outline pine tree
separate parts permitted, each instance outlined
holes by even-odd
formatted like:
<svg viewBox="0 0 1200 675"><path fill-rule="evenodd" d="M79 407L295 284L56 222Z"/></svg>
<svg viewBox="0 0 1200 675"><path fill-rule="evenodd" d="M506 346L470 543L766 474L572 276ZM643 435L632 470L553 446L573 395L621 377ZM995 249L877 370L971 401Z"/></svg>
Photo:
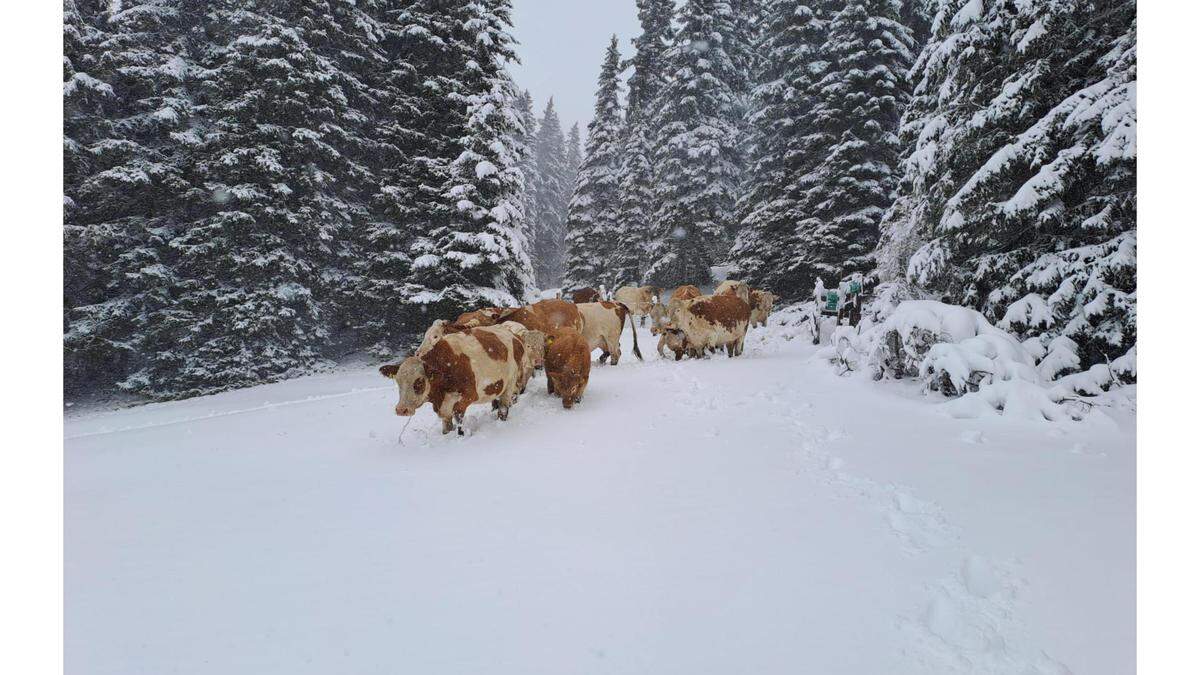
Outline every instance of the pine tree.
<svg viewBox="0 0 1200 675"><path fill-rule="evenodd" d="M522 196L523 207L526 214L525 233L533 259L535 277L537 281L537 253L539 249L536 226L539 211L537 198L540 189L540 179L537 169L536 148L538 125L535 115L532 95L526 90L521 93L517 102L517 111L522 123L521 143L524 147L522 158L519 164L524 181Z"/></svg>
<svg viewBox="0 0 1200 675"><path fill-rule="evenodd" d="M562 279L565 251L565 229L566 205L569 197L571 173L567 164L567 149L560 121L552 97L548 101L538 126L534 152L537 176L537 211L534 221L536 248L534 254L535 269L538 284L544 288L554 287Z"/></svg>
<svg viewBox="0 0 1200 675"><path fill-rule="evenodd" d="M806 216L800 205L805 187L798 179L811 174L822 157L820 149L828 144L828 136L814 128L817 97L816 84L829 64L818 55L826 38L832 3L807 0L779 0L771 4L765 16L761 53L752 96L747 147L751 151L737 209L741 227L731 254L734 275L786 298L806 297L811 291L810 279L797 263L808 244L797 236L796 225Z"/></svg>
<svg viewBox="0 0 1200 675"><path fill-rule="evenodd" d="M457 51L449 65L461 64L462 91L449 93L450 99L465 108L463 134L456 143L458 153L449 166L448 182L442 194L455 206L448 223L418 241L415 279L438 292L440 302L459 308L519 304L533 291L533 274L525 232L525 217L521 197L524 187L520 166L523 150L518 138L523 129L517 107L518 92L505 65L516 58L508 28L512 8L509 0L471 0L455 8Z"/></svg>
<svg viewBox="0 0 1200 675"><path fill-rule="evenodd" d="M373 84L377 97L374 138L376 150L372 163L378 181L369 187L368 206L370 213L365 223L355 228L353 239L358 258L352 266L355 289L345 312L359 336L360 344L376 354L391 355L400 350L399 342L428 322L426 302L437 294L413 280L413 248L418 238L447 220L451 206L434 187L444 184L452 154L450 149L455 107L446 94L459 83L443 71L442 49L453 33L451 18L418 1L395 10L387 1L375 9L377 42L383 61L372 60L367 79Z"/></svg>
<svg viewBox="0 0 1200 675"><path fill-rule="evenodd" d="M739 127L739 94L735 85L745 76L738 74L730 52L737 35L729 2L722 0L688 0L680 11L680 26L676 42L666 54L671 76L654 109L656 186L656 231L648 250L649 265L644 276L646 282L664 288L686 283L705 284L711 280L711 267L726 255L736 229L734 205L740 177Z"/></svg>
<svg viewBox="0 0 1200 675"><path fill-rule="evenodd" d="M566 166L568 181L568 185L573 186L574 184L576 175L583 161L581 134L578 122L573 123L568 133L566 144Z"/></svg>
<svg viewBox="0 0 1200 675"><path fill-rule="evenodd" d="M143 340L149 316L173 302L169 289L173 279L167 246L176 218L175 208L189 187L177 138L186 138L193 107L186 85L188 68L187 23L192 17L178 0L151 0L134 3L110 3L107 7L64 5L65 76L64 89L64 183L66 189L64 235L65 302L67 329L64 340L66 366L80 375L69 379L75 384L110 385L143 362L149 345Z"/></svg>
<svg viewBox="0 0 1200 675"><path fill-rule="evenodd" d="M614 287L623 280L617 278L609 261L616 239L619 214L619 201L617 181L622 125L622 113L620 99L622 84L620 80L621 64L617 39L614 34L606 51L599 76L593 119L588 126L588 136L583 159L569 206L567 225L567 272L564 284L567 288L604 285Z"/></svg>
<svg viewBox="0 0 1200 675"><path fill-rule="evenodd" d="M977 5L943 1L933 22L933 38L916 63L915 99L904 124L909 150L899 199L888 214L877 256L881 276L905 274L910 281L1011 325L1022 324L1021 310L1040 303L1053 310L1053 320L1034 333L1045 343L1063 334L1080 344L1082 367L1123 354L1136 340L1135 214L1136 210L1136 7L1128 0L1073 0L1051 3Z"/></svg>
<svg viewBox="0 0 1200 675"><path fill-rule="evenodd" d="M879 239L879 222L894 198L899 142L896 134L908 93L906 74L912 61L913 41L909 29L901 23L892 0L851 0L832 18L821 54L831 65L816 86L815 122L831 143L820 164L800 181L811 184L803 196L801 207L807 216L796 225L803 243L799 264L802 285L819 279L833 284L848 273L868 270L873 265L869 256Z"/></svg>
<svg viewBox="0 0 1200 675"><path fill-rule="evenodd" d="M666 52L673 38L672 23L675 0L638 0L637 4L642 33L633 40L635 55L627 62L633 69L628 81L629 89L625 128L618 177L620 208L617 242L612 251L611 264L616 278L637 283L642 279L648 246L654 229L653 216L655 207L653 145L654 133L652 111L659 95L667 80Z"/></svg>

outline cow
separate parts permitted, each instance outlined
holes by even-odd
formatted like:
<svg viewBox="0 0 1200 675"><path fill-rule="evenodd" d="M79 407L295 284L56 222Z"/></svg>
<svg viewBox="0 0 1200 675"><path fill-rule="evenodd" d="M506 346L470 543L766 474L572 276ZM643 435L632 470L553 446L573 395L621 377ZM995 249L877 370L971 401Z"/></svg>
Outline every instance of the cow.
<svg viewBox="0 0 1200 675"><path fill-rule="evenodd" d="M666 304L659 303L653 306L650 313L651 325L651 334L658 334L671 325L673 313L677 310L682 301L701 296L701 292L699 288L693 285L681 285L674 290Z"/></svg>
<svg viewBox="0 0 1200 675"><path fill-rule="evenodd" d="M594 288L588 287L577 290L572 294L572 301L576 304L602 301L601 293Z"/></svg>
<svg viewBox="0 0 1200 675"><path fill-rule="evenodd" d="M702 294L699 288L694 285L681 285L675 289L669 299L668 304L672 303L677 304L681 301L701 296Z"/></svg>
<svg viewBox="0 0 1200 675"><path fill-rule="evenodd" d="M396 382L399 389L399 401L395 407L396 415L410 417L428 401L442 421L444 435L456 428L459 435L463 435L462 424L463 416L470 405L491 402L500 420L507 420L510 407L514 404L527 381L521 364L527 359L522 342L509 330L497 328L477 328L445 335L422 356L410 356L400 363L380 367L380 373Z"/></svg>
<svg viewBox="0 0 1200 675"><path fill-rule="evenodd" d="M718 286L712 295L733 295L739 298L748 305L750 304L750 296L751 290L748 284L742 281L732 280L724 280Z"/></svg>
<svg viewBox="0 0 1200 675"><path fill-rule="evenodd" d="M582 333L589 346L589 352L597 348L601 349L600 363L604 363L611 356L611 365L617 365L621 355L620 336L627 318L633 335L634 353L639 360L643 360L638 344L637 333L629 308L622 303L616 302L603 301L592 303L584 303L577 306L584 320Z"/></svg>
<svg viewBox="0 0 1200 675"><path fill-rule="evenodd" d="M734 295L712 295L683 301L675 315L671 329L681 331L686 343L687 352L694 357L701 357L709 350L725 349L729 357L742 354L750 313L750 306Z"/></svg>
<svg viewBox="0 0 1200 675"><path fill-rule="evenodd" d="M546 359L547 389L549 394L561 396L564 409L570 409L581 400L588 383L591 363L590 352L587 341L579 332L572 329L563 329L547 337Z"/></svg>
<svg viewBox="0 0 1200 675"><path fill-rule="evenodd" d="M490 307L464 313L459 315L453 323L456 325L469 328L474 327L481 327L494 325L499 322L499 316L505 312L508 308Z"/></svg>
<svg viewBox="0 0 1200 675"><path fill-rule="evenodd" d="M530 327L539 330L543 330L547 335L564 328L570 328L582 333L583 327L583 318L578 308L574 303L559 299L542 300L529 306L530 311L540 320L543 328Z"/></svg>
<svg viewBox="0 0 1200 675"><path fill-rule="evenodd" d="M449 334L463 332L471 329L443 319L438 319L428 328L420 345L414 355L419 357L428 352L438 340Z"/></svg>
<svg viewBox="0 0 1200 675"><path fill-rule="evenodd" d="M750 318L750 326L765 326L768 316L772 310L774 301L778 298L772 293L764 290L752 289L750 297L750 305L751 309Z"/></svg>
<svg viewBox="0 0 1200 675"><path fill-rule="evenodd" d="M652 307L658 303L661 292L657 287L649 286L636 287L632 286L618 288L613 297L616 302L624 304L634 316L640 317L641 325L645 325L646 316L650 314Z"/></svg>
<svg viewBox="0 0 1200 675"><path fill-rule="evenodd" d="M525 350L525 354L528 360L528 367L531 377L534 370L542 368L544 364L545 335L542 331L529 329L522 324L512 321L505 321L496 326L509 330L521 340Z"/></svg>

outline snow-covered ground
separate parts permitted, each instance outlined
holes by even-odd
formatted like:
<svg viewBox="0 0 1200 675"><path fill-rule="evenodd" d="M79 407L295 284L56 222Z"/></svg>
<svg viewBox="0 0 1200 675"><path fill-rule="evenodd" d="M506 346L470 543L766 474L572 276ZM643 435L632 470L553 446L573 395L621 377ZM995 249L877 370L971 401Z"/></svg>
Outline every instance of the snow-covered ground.
<svg viewBox="0 0 1200 675"><path fill-rule="evenodd" d="M412 673L416 674L705 673L1129 673L1134 671L1134 416L1131 408L1094 410L1082 423L953 418L912 383L877 383L836 373L803 338L789 341L774 327L753 332L744 357L677 363L657 360L648 332L641 332L645 364L628 353L618 367L595 366L583 404L568 412L546 394L540 375L504 424L481 406L467 416L468 437L445 436L428 406L413 420L400 444L394 385L365 367L168 404L68 415L65 434L65 655L68 674L193 673Z"/></svg>

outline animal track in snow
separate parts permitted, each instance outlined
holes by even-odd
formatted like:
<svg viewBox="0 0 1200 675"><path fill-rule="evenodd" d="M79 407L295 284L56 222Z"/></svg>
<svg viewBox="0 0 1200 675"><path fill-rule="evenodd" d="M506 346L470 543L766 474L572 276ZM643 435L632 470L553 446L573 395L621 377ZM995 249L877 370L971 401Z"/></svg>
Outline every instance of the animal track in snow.
<svg viewBox="0 0 1200 675"><path fill-rule="evenodd" d="M967 555L956 572L931 586L929 602L901 620L900 626L909 642L916 648L905 653L920 661L933 672L965 672L995 675L1071 675L1069 669L1040 650L1029 647L1028 635L1016 612L1021 584L1014 579L1010 571L976 555Z"/></svg>

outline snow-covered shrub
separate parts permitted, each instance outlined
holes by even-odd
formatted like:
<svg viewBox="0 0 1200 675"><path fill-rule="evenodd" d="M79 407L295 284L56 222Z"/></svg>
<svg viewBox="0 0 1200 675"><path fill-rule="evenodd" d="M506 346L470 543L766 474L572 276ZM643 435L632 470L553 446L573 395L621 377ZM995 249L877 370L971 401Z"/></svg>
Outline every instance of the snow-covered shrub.
<svg viewBox="0 0 1200 675"><path fill-rule="evenodd" d="M1082 418L1083 412L1077 407L1065 405L1067 397L1057 389L1049 390L1034 383L1018 379L985 384L978 390L946 403L943 408L950 416L958 418L976 418L998 413L1006 417L1033 420L1057 421L1071 419L1077 420Z"/></svg>
<svg viewBox="0 0 1200 675"><path fill-rule="evenodd" d="M1072 340L1065 336L1059 336L1052 339L1045 352L1044 356L1039 359L1037 370L1044 380L1053 380L1065 373L1074 372L1080 368L1080 361L1078 355L1078 345Z"/></svg>
<svg viewBox="0 0 1200 675"><path fill-rule="evenodd" d="M979 382L1029 375L1024 370L1034 368L1034 359L1014 337L990 324L983 315L974 310L930 300L908 300L899 304L884 321L862 333L855 350L867 354L867 366L876 378L924 377L931 387L949 394L960 394L975 388Z"/></svg>

